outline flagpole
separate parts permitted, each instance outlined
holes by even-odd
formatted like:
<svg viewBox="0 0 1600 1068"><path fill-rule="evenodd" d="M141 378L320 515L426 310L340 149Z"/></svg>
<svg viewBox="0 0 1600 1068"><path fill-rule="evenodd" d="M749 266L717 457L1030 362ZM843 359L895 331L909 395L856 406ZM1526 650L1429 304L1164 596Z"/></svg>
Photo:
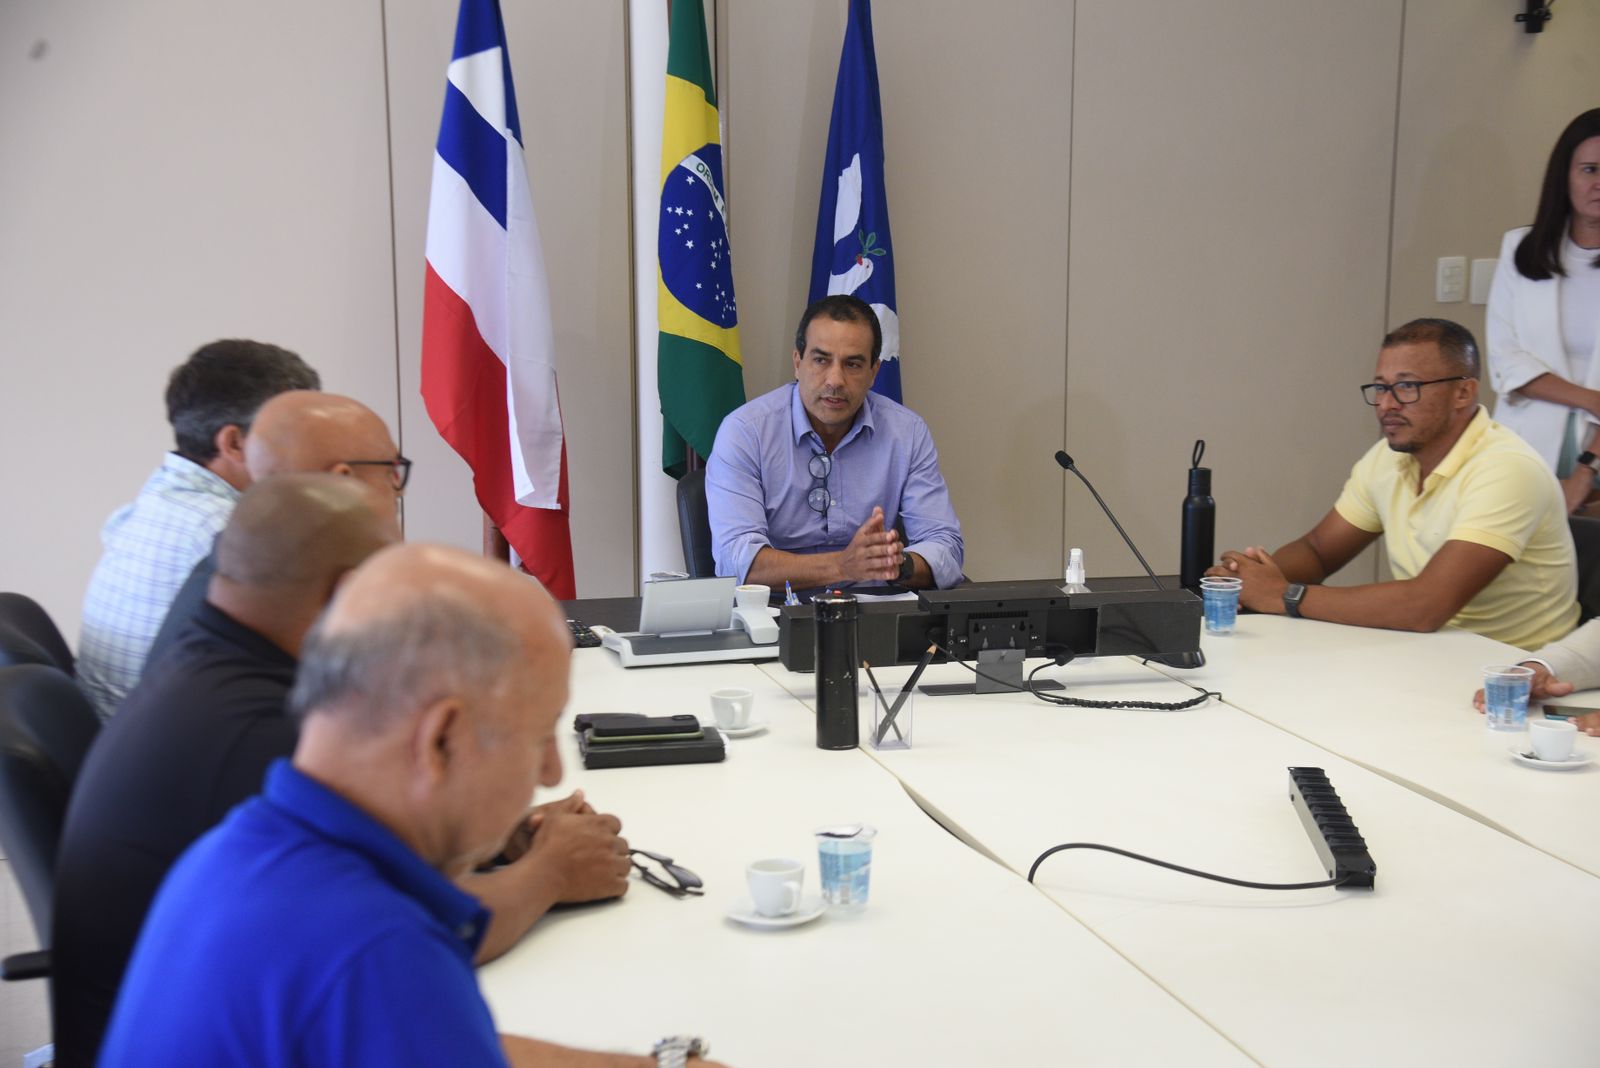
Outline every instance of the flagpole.
<svg viewBox="0 0 1600 1068"><path fill-rule="evenodd" d="M668 37L668 8L666 0L629 0L628 19L630 64L635 326L637 401L638 552L640 581L654 571L683 571L684 565L676 518L676 482L661 470L662 414L657 382L658 340L657 291L658 280L657 235L660 211L660 174Z"/></svg>

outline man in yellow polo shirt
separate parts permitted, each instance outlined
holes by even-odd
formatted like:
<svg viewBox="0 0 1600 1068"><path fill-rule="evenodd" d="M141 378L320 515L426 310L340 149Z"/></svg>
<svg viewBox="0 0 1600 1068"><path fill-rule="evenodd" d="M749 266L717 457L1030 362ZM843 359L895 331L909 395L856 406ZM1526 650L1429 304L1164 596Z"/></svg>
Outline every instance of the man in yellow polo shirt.
<svg viewBox="0 0 1600 1068"><path fill-rule="evenodd" d="M1310 532L1270 554L1261 546L1226 553L1210 573L1242 577L1241 604L1256 611L1396 630L1432 631L1448 624L1531 650L1562 637L1578 623L1575 554L1560 486L1540 456L1513 432L1494 422L1478 401L1480 358L1471 331L1445 319L1418 319L1394 330L1383 341L1373 382L1361 387L1367 403L1375 407L1383 438L1357 462L1335 506ZM1383 534L1395 580L1348 587L1320 585Z"/></svg>

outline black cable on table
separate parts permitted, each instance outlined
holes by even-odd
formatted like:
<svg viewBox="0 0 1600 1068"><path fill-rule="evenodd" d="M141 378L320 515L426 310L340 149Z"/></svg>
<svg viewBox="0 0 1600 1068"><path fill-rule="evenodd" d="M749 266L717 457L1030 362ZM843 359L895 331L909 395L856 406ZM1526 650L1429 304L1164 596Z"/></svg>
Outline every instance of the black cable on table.
<svg viewBox="0 0 1600 1068"><path fill-rule="evenodd" d="M1014 692L1028 692L1041 701L1068 707L1170 711L1182 710L1200 705L1212 697L1222 698L1220 692L1203 691L1194 698L1181 702L1161 702L1130 700L1113 700L1105 701L1068 697L1037 690L1033 685L1033 677L1048 666L1060 666L1071 659L1051 661L1041 664L1029 673L1022 687L989 674L974 666L946 647L939 645L939 651L977 676Z"/></svg>
<svg viewBox="0 0 1600 1068"><path fill-rule="evenodd" d="M1051 847L1040 855L1029 869L1027 879L1032 884L1036 872L1044 860L1056 853L1071 849L1088 849L1108 852L1185 874L1241 887L1269 890L1299 890L1339 886L1347 877L1300 883L1267 883L1238 879L1197 870L1107 845L1092 843L1067 843Z"/></svg>

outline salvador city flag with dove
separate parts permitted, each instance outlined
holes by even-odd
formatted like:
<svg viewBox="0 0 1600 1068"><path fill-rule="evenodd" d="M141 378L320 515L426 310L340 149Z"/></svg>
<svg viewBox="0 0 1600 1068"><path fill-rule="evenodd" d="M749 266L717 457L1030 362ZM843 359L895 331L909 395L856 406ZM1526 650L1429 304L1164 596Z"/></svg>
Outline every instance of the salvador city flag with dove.
<svg viewBox="0 0 1600 1068"><path fill-rule="evenodd" d="M812 302L833 294L852 294L871 306L880 321L883 337L880 367L872 390L898 402L902 399L899 339L891 237L885 185L883 129L869 0L851 0L835 91L819 207L809 297Z"/></svg>
<svg viewBox="0 0 1600 1068"><path fill-rule="evenodd" d="M681 0L671 6L664 115L658 256L658 385L663 421L663 470L679 479L687 470L686 444L702 457L709 457L722 418L745 401L728 237L718 114L709 56L703 7L699 0Z"/></svg>
<svg viewBox="0 0 1600 1068"><path fill-rule="evenodd" d="M472 468L477 499L523 563L559 599L576 597L570 532L565 447L554 365L549 293L525 163L499 0L462 0L432 174L426 249L421 390L428 413L441 434Z"/></svg>

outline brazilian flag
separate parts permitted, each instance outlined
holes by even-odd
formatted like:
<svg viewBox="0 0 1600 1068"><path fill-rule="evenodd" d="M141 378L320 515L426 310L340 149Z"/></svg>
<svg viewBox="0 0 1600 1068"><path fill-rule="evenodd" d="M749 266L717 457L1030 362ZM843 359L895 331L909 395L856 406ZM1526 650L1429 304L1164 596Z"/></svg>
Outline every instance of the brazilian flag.
<svg viewBox="0 0 1600 1068"><path fill-rule="evenodd" d="M658 386L664 422L663 470L676 479L686 472L686 444L702 457L709 456L722 418L745 401L728 235L718 115L701 0L680 0L671 7L664 118L658 257Z"/></svg>

